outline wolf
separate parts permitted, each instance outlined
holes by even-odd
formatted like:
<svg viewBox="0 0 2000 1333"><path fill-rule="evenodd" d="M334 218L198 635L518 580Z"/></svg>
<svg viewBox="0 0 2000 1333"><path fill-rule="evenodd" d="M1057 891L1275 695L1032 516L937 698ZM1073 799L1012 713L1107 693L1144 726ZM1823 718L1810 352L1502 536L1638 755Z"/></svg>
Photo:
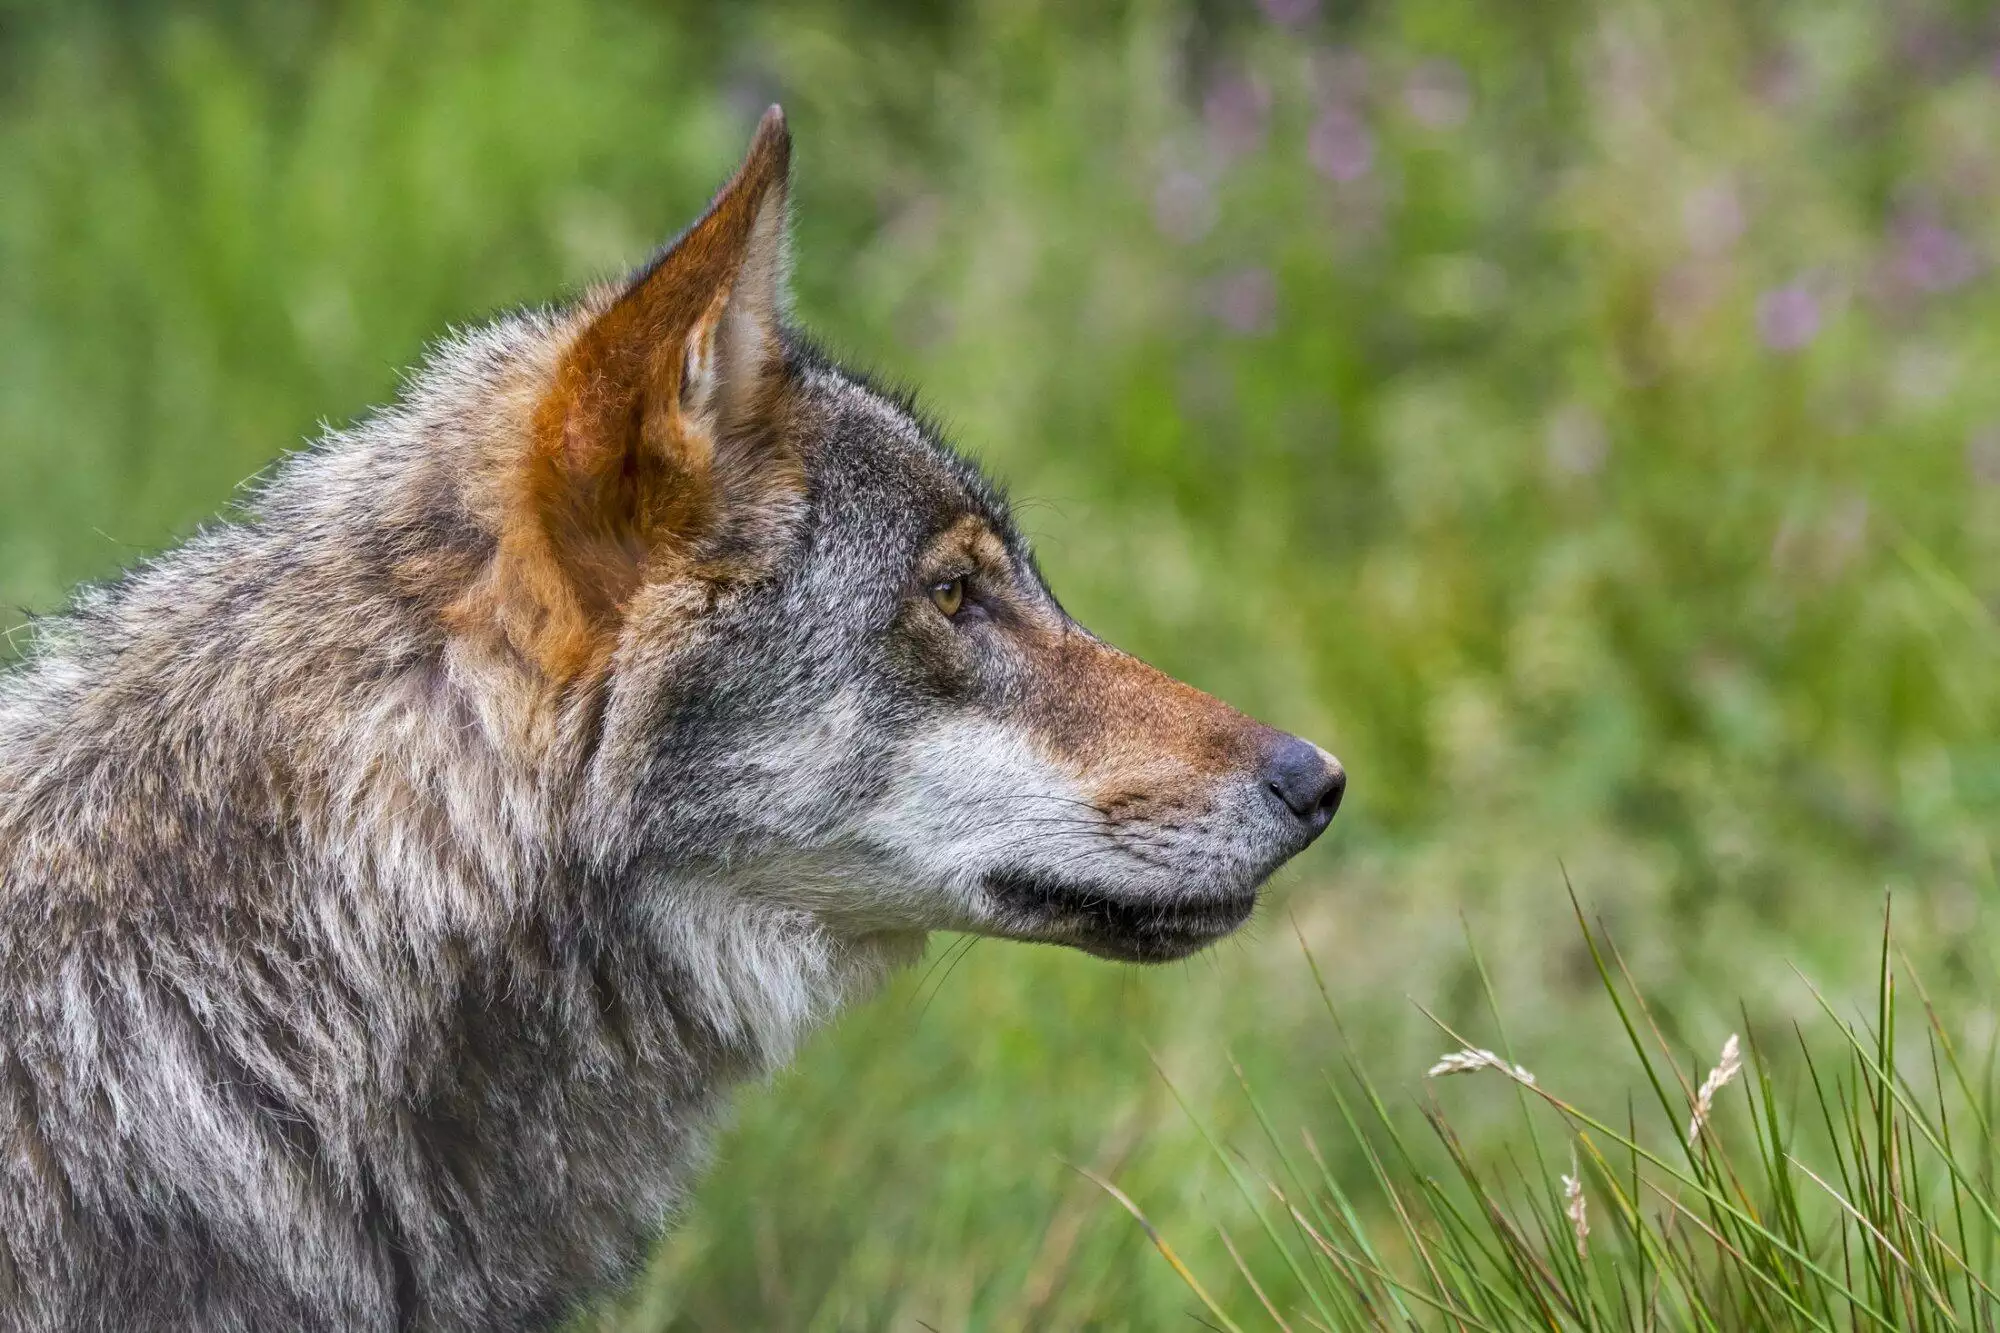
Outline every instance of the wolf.
<svg viewBox="0 0 2000 1333"><path fill-rule="evenodd" d="M0 687L0 1326L10 1330L500 1330L544 1328L625 1282L699 1174L703 1136L731 1086L781 1066L813 1028L919 956L936 929L1059 944L1134 963L1183 958L1242 924L1269 873L1326 829L1346 785L1337 761L1116 650L1073 621L1050 593L1000 494L903 399L836 365L788 323L785 296L789 132L772 107L740 167L696 223L628 280L449 339L390 407L285 460L241 515L73 600Z"/></svg>

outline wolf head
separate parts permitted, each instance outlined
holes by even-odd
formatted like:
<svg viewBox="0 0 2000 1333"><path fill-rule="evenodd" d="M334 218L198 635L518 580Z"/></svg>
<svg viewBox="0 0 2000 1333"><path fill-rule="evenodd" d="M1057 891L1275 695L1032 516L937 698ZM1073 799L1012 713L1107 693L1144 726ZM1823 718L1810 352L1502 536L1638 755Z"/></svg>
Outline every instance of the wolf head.
<svg viewBox="0 0 2000 1333"><path fill-rule="evenodd" d="M569 853L616 877L648 872L799 913L844 934L952 929L1076 946L1110 958L1149 961L1183 957L1244 922L1263 879L1325 830L1343 795L1344 772L1325 750L1262 725L1104 643L1068 616L1044 582L1000 495L905 403L834 367L783 320L788 133L772 107L739 171L690 229L626 284L590 295L567 317L551 359L517 405L517 437L470 486L496 539L483 574L449 611L461 635L488 641L543 681L556 727L590 731L568 820Z"/></svg>

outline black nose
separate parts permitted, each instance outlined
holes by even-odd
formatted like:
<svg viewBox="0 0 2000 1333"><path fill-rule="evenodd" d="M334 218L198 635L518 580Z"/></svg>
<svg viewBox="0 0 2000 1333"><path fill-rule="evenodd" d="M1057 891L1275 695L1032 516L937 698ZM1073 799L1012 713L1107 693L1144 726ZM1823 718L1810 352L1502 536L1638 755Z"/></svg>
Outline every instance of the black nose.
<svg viewBox="0 0 2000 1333"><path fill-rule="evenodd" d="M1266 759L1263 776L1270 790L1292 814L1308 826L1314 836L1325 829L1339 807L1344 791L1346 780L1343 769L1315 745L1295 737L1288 737L1278 743Z"/></svg>

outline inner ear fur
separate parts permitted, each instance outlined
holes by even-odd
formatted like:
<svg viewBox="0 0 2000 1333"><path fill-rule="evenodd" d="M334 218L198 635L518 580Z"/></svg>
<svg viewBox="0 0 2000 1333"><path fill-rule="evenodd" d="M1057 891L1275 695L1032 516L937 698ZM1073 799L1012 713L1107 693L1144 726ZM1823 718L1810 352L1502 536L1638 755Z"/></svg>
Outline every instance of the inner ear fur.
<svg viewBox="0 0 2000 1333"><path fill-rule="evenodd" d="M638 275L575 337L533 413L529 443L498 554L500 618L509 638L554 677L568 677L608 652L622 609L647 578L696 573L737 549L803 488L801 468L776 428L786 375L783 343L785 228L790 142L782 112L774 105L764 116L741 166L697 221Z"/></svg>

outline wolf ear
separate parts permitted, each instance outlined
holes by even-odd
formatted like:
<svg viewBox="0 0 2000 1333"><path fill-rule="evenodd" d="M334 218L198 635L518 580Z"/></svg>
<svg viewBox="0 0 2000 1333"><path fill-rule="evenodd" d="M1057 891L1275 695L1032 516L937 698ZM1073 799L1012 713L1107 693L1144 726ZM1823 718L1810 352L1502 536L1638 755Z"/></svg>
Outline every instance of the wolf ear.
<svg viewBox="0 0 2000 1333"><path fill-rule="evenodd" d="M538 638L574 639L573 620L598 628L615 616L648 569L675 560L693 561L767 502L800 489L799 467L769 427L786 374L781 332L784 303L785 231L790 141L782 111L773 105L762 118L744 161L698 221L651 263L578 336L559 361L552 384L536 408L523 504L528 531L519 535L543 568L513 571L531 584ZM538 658L569 658L574 653L537 651Z"/></svg>

